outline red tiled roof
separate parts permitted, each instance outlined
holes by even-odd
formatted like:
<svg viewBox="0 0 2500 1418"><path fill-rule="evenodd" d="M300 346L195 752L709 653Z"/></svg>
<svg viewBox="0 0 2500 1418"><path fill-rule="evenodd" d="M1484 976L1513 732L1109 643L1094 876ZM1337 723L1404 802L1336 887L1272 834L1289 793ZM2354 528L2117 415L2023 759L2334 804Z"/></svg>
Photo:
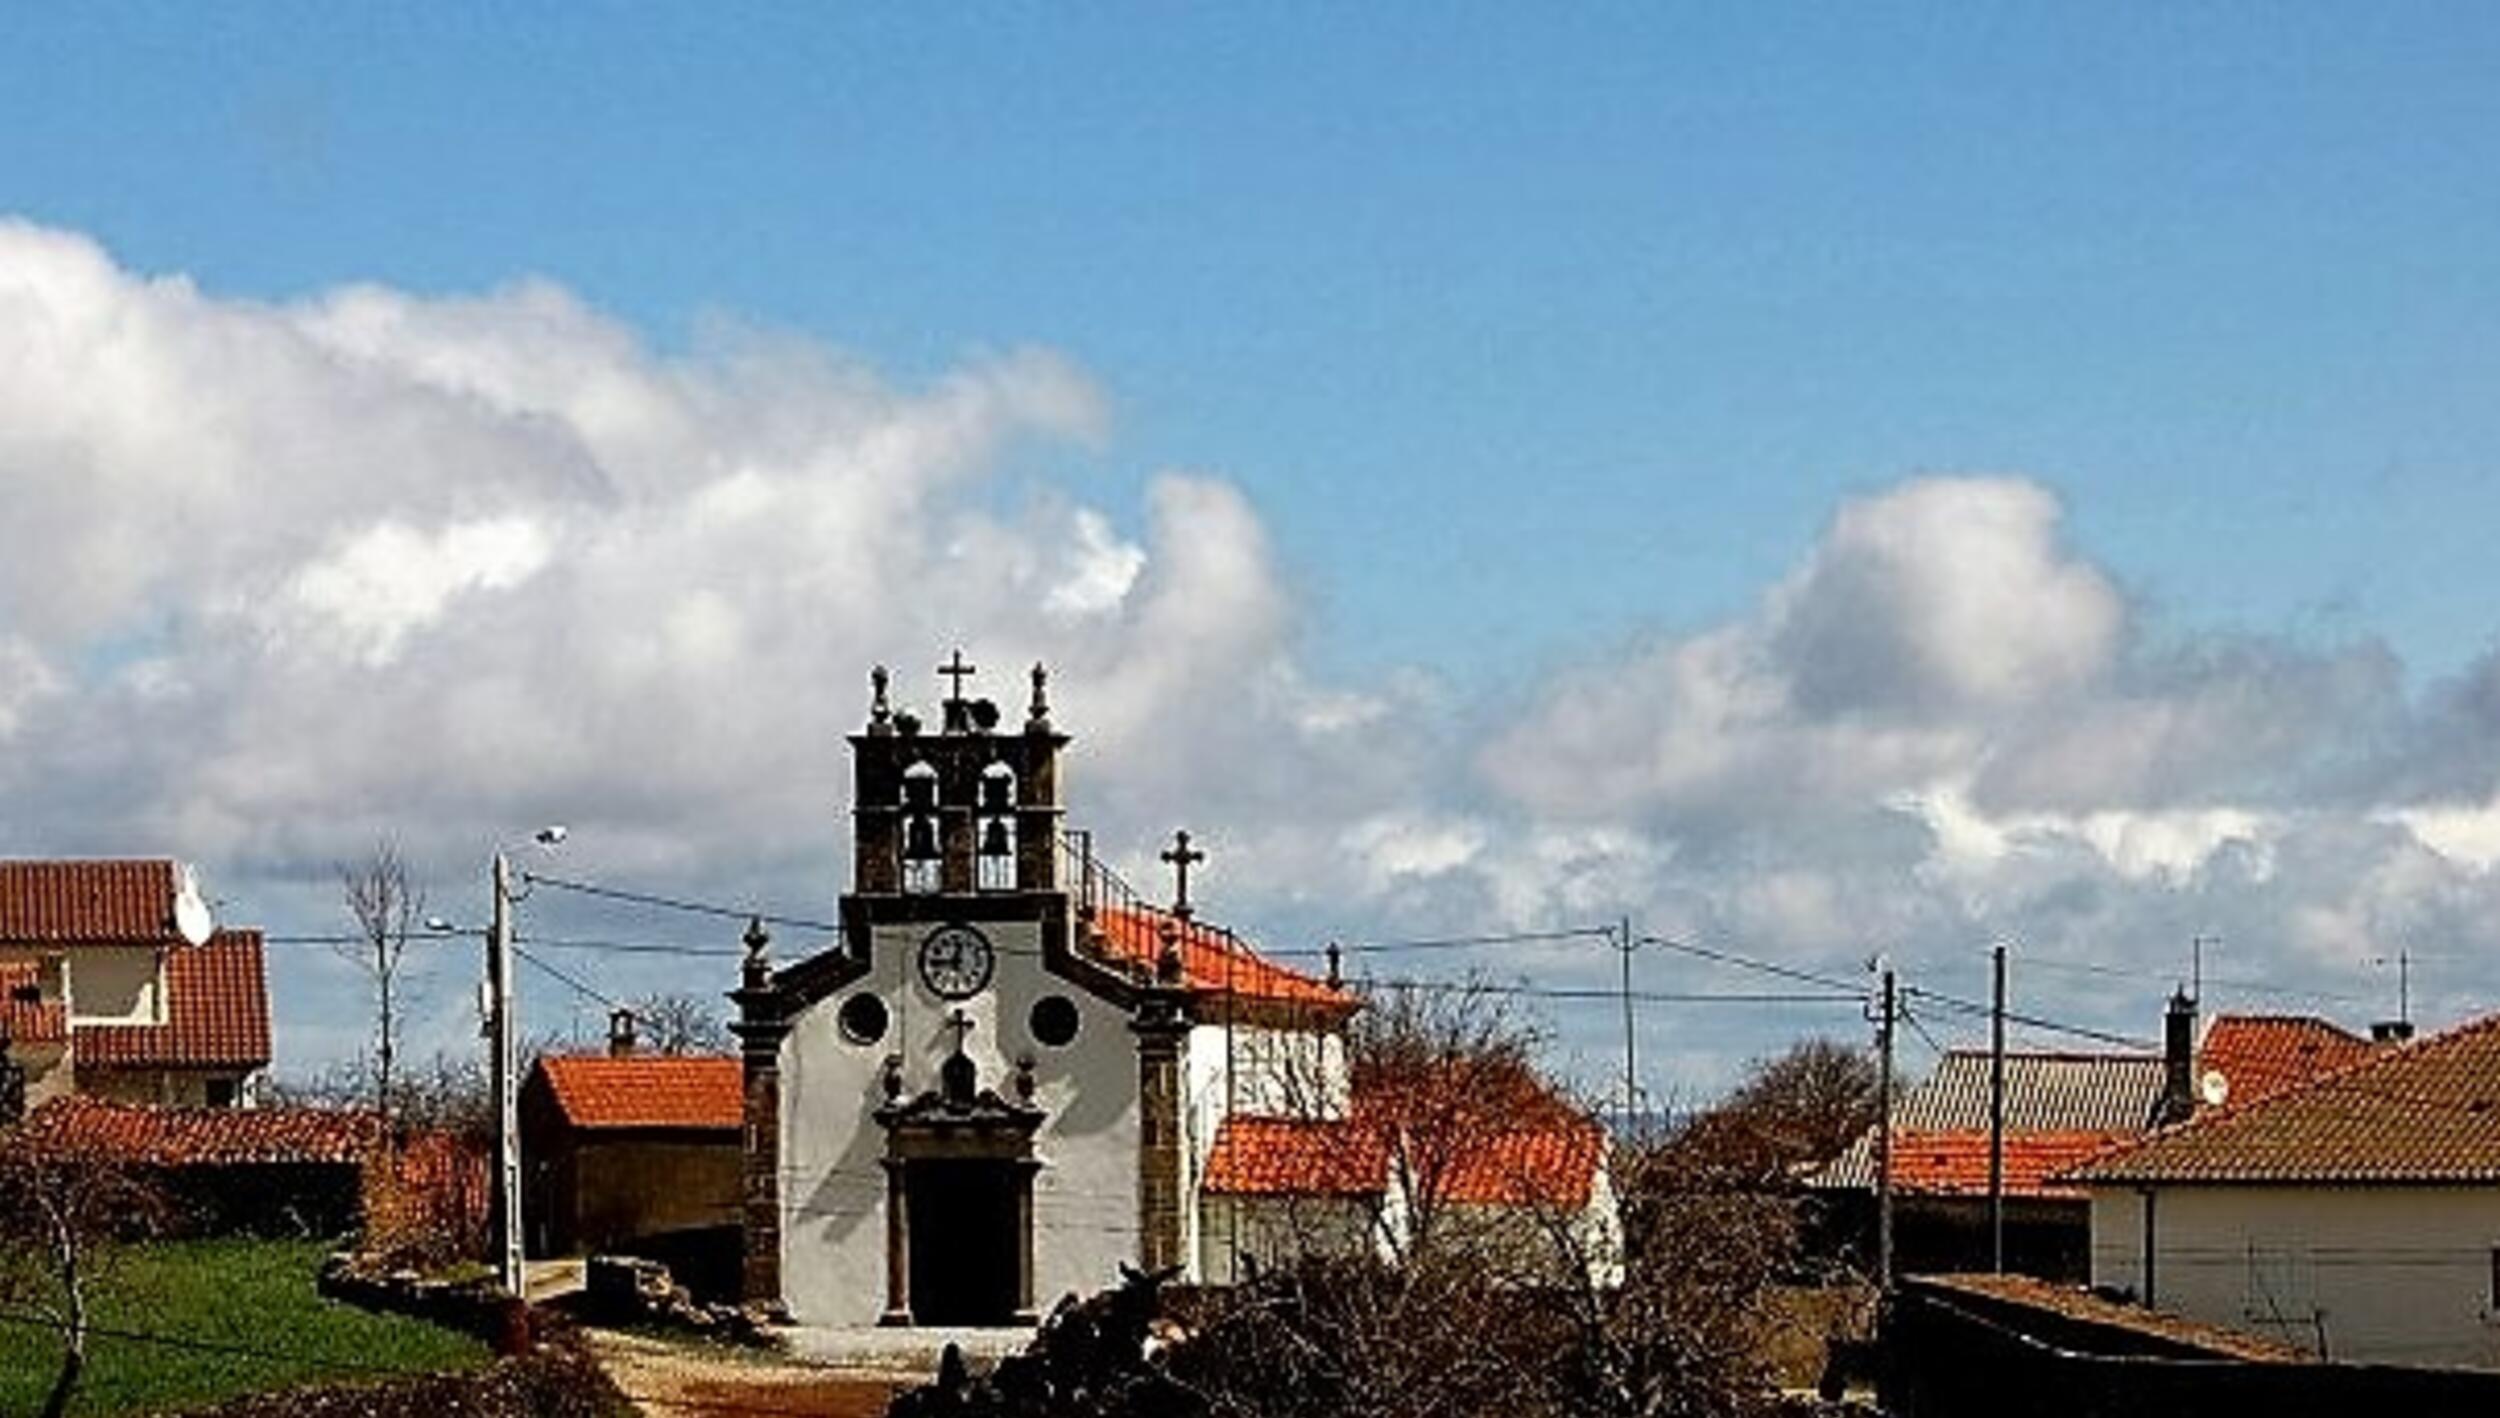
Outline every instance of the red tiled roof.
<svg viewBox="0 0 2500 1418"><path fill-rule="evenodd" d="M2374 1048L2369 1042L2314 1016L2218 1015L2202 1040L2197 1062L2200 1080L2212 1073L2222 1074L2227 1086L2226 1107L2242 1107L2368 1057Z"/></svg>
<svg viewBox="0 0 2500 1418"><path fill-rule="evenodd" d="M272 1056L262 937L258 930L220 930L200 947L177 942L166 948L166 1022L161 1025L77 1026L73 1046L77 1064L111 1067L226 1067L248 1069L266 1067Z"/></svg>
<svg viewBox="0 0 2500 1418"><path fill-rule="evenodd" d="M1194 920L1178 924L1183 982L1198 995L1313 1006L1332 1011L1350 1012L1358 1003L1348 991L1331 988L1322 980L1272 961L1236 935ZM1152 971L1161 957L1164 927L1176 921L1169 913L1146 908L1106 906L1097 910L1094 920L1101 947L1115 961Z"/></svg>
<svg viewBox="0 0 2500 1418"><path fill-rule="evenodd" d="M648 1055L617 1057L602 1055L545 1055L534 1068L566 1122L575 1128L643 1128L737 1130L744 1124L743 1064L737 1057Z"/></svg>
<svg viewBox="0 0 2500 1418"><path fill-rule="evenodd" d="M1985 1196L1988 1191L1990 1140L1986 1130L1902 1131L1894 1137L1893 1184L1904 1193L1944 1196ZM2003 1153L2005 1195L2016 1197L2075 1199L2085 1195L2078 1188L2050 1185L2049 1179L2080 1163L2135 1140L2139 1134L2126 1132L2074 1131L2008 1132Z"/></svg>
<svg viewBox="0 0 2500 1418"><path fill-rule="evenodd" d="M1235 1116L1221 1123L1203 1178L1202 1189L1216 1194L1251 1195L1349 1196L1380 1194L1387 1186L1387 1150L1378 1131L1346 1121L1325 1121Z"/></svg>
<svg viewBox="0 0 2500 1418"><path fill-rule="evenodd" d="M1357 1078L1350 1119L1328 1120L1235 1116L1220 1125L1202 1185L1217 1193L1261 1195L1356 1195L1383 1192L1397 1167L1446 1205L1586 1207L1606 1150L1603 1130L1525 1072L1503 1078L1496 1069L1469 1068L1465 1077Z"/></svg>
<svg viewBox="0 0 2500 1418"><path fill-rule="evenodd" d="M0 962L0 1039L21 1044L58 1044L68 1037L66 1009L58 999L47 1001L40 999L40 970L34 961ZM32 991L36 997L25 998Z"/></svg>
<svg viewBox="0 0 2500 1418"><path fill-rule="evenodd" d="M171 860L0 860L0 943L156 942L174 939L173 906L177 888L176 865Z"/></svg>
<svg viewBox="0 0 2500 1418"><path fill-rule="evenodd" d="M1503 1130L1460 1159L1444 1186L1443 1199L1451 1203L1513 1206L1530 1204L1577 1210L1588 1204L1603 1151L1603 1134L1594 1122L1550 1120Z"/></svg>
<svg viewBox="0 0 2500 1418"><path fill-rule="evenodd" d="M1354 1117L1397 1141L1402 1162L1411 1171L1426 1173L1417 1182L1446 1203L1509 1206L1534 1204L1578 1209L1588 1203L1604 1154L1604 1131L1524 1069L1469 1063L1448 1070L1421 1063L1389 1071L1374 1064L1358 1072L1353 1089Z"/></svg>
<svg viewBox="0 0 2500 1418"><path fill-rule="evenodd" d="M2081 1166L2069 1176L2084 1183L2447 1184L2500 1182L2500 1015L2492 1015L2426 1039L2372 1050L2356 1063L2242 1106L2227 1106L2151 1134L2142 1143Z"/></svg>
<svg viewBox="0 0 2500 1418"><path fill-rule="evenodd" d="M379 1116L367 1110L295 1108L168 1108L112 1103L84 1097L66 1097L45 1102L30 1113L19 1135L25 1142L99 1153L126 1161L172 1166L359 1162L375 1149L383 1136Z"/></svg>

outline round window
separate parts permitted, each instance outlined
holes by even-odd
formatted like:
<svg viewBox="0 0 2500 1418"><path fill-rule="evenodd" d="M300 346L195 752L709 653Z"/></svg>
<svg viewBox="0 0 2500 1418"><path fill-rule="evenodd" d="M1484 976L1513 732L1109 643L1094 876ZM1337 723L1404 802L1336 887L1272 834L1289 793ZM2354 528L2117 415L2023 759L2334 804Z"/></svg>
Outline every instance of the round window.
<svg viewBox="0 0 2500 1418"><path fill-rule="evenodd" d="M1079 1013L1073 1001L1063 996L1053 995L1042 998L1032 1006L1029 1023L1032 1034L1039 1042L1052 1047L1065 1046L1075 1038L1079 1027Z"/></svg>
<svg viewBox="0 0 2500 1418"><path fill-rule="evenodd" d="M887 1008L881 999L874 994L862 993L846 998L837 1013L839 1033L846 1041L856 1045L873 1045L882 1040L888 1028L889 1016Z"/></svg>

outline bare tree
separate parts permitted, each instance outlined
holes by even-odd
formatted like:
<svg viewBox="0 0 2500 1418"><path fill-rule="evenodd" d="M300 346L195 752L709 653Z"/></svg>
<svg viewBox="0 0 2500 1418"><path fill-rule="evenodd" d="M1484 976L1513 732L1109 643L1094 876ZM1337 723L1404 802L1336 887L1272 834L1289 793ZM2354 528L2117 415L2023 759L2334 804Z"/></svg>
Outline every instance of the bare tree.
<svg viewBox="0 0 2500 1418"><path fill-rule="evenodd" d="M724 1011L717 999L680 992L647 995L631 1006L640 1041L664 1055L725 1053L732 1048Z"/></svg>
<svg viewBox="0 0 2500 1418"><path fill-rule="evenodd" d="M380 839L361 862L337 864L344 904L356 923L359 939L343 951L366 973L374 992L376 1023L372 1085L374 1104L388 1125L397 1104L395 1069L399 1034L398 992L409 940L423 924L425 900L423 890L411 882L407 863L393 840Z"/></svg>
<svg viewBox="0 0 2500 1418"><path fill-rule="evenodd" d="M0 1302L47 1325L61 1344L60 1366L41 1412L44 1418L60 1418L74 1397L85 1368L96 1294L110 1277L119 1243L144 1236L160 1220L165 1201L155 1188L117 1158L63 1137L48 1135L36 1124L24 1124L0 1134Z"/></svg>

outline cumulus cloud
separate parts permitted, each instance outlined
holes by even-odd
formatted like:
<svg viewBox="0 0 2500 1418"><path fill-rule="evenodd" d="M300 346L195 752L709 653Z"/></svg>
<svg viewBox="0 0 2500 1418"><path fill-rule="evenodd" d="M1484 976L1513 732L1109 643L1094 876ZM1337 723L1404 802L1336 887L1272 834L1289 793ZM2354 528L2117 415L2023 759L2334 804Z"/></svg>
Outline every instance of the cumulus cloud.
<svg viewBox="0 0 2500 1418"><path fill-rule="evenodd" d="M2500 923L2500 695L2491 663L2418 694L2382 644L2294 645L2158 622L2067 536L2059 496L2025 477L1916 478L1846 502L1744 614L1555 676L1522 701L1463 702L1418 670L1333 682L1301 655L1304 612L1252 500L1219 474L1163 472L1138 506L1096 505L1002 477L1036 443L1095 449L1115 438L1103 390L1049 349L980 353L917 385L812 339L719 321L670 354L545 280L449 299L366 285L268 305L125 269L79 234L0 223L0 692L0 851L174 853L201 861L237 909L284 927L330 929L330 864L386 832L445 874L543 820L569 821L584 872L823 912L842 881L847 732L864 710L866 666L890 662L906 699L932 697L934 657L961 644L1011 703L1035 659L1052 664L1059 721L1078 733L1070 800L1113 859L1148 880L1153 839L1185 823L1217 850L1207 889L1222 913L1273 937L1425 936L1611 921L1838 971L1881 948L1952 980L1997 935L2051 957L2163 971L2193 933L2223 933L2240 971L2350 993L2392 945L2462 959ZM293 961L279 979L281 1017L312 1054L355 1046L336 1004L350 977ZM1567 941L1434 959L1573 985L1608 979L1612 956ZM1678 1020L1669 1058L1731 1062L1802 1026L1712 1013ZM2066 1000L2069 1012L2148 1028L2145 1001L2107 990ZM630 960L599 960L615 989L713 987ZM2495 981L2459 964L2451 1003Z"/></svg>

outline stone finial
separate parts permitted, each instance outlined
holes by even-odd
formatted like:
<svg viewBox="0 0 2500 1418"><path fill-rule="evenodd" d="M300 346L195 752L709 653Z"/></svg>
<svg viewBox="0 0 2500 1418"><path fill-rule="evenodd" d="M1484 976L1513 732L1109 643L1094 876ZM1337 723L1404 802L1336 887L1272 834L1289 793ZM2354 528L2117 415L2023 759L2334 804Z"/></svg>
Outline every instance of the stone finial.
<svg viewBox="0 0 2500 1418"><path fill-rule="evenodd" d="M1332 939L1326 947L1326 984L1331 989L1341 989L1343 984L1342 975L1342 953L1340 945Z"/></svg>
<svg viewBox="0 0 2500 1418"><path fill-rule="evenodd" d="M1017 1058L1014 1088L1021 1102L1031 1103L1036 1091L1036 1060L1031 1053L1023 1053Z"/></svg>
<svg viewBox="0 0 2500 1418"><path fill-rule="evenodd" d="M902 1056L898 1053L890 1053L884 1057L881 1072L881 1085L884 1095L889 1102L899 1099L903 1091Z"/></svg>
<svg viewBox="0 0 2500 1418"><path fill-rule="evenodd" d="M1052 728L1047 693L1048 672L1043 664L1037 661L1032 667L1030 673L1032 689L1025 730L1030 734L1048 734Z"/></svg>
<svg viewBox="0 0 2500 1418"><path fill-rule="evenodd" d="M1183 963L1180 945L1180 926L1175 918L1167 916L1160 926L1161 945L1157 960L1156 971L1158 982L1167 985L1179 984L1183 974Z"/></svg>
<svg viewBox="0 0 2500 1418"><path fill-rule="evenodd" d="M743 982L749 989L763 989L769 984L771 968L768 952L770 937L762 925L760 916L751 916L749 924L742 938L746 951L742 967Z"/></svg>
<svg viewBox="0 0 2500 1418"><path fill-rule="evenodd" d="M871 670L872 702L868 732L873 735L884 736L894 732L893 714L889 700L889 670L880 663Z"/></svg>

